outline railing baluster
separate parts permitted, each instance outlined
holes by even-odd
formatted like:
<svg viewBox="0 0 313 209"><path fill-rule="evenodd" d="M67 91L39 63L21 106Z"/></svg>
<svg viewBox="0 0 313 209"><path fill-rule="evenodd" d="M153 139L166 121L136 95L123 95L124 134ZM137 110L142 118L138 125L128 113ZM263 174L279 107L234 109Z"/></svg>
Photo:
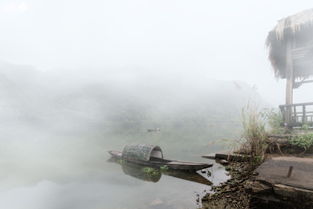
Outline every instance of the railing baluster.
<svg viewBox="0 0 313 209"><path fill-rule="evenodd" d="M305 124L307 124L311 126L312 128L313 124L313 111L310 110L311 109L310 107L308 112L307 109L308 106L312 107L313 106L313 102L309 103L303 103L284 105L280 105L279 107L283 117L284 124L285 124L291 127L300 127ZM299 110L299 112L297 112L297 107L300 107L298 108ZM303 108L299 109L301 106Z"/></svg>
<svg viewBox="0 0 313 209"><path fill-rule="evenodd" d="M307 119L306 118L306 107L304 104L302 107L302 113L303 111L302 116L302 125L306 123Z"/></svg>
<svg viewBox="0 0 313 209"><path fill-rule="evenodd" d="M291 113L292 117L291 117L293 122L298 122L297 113L296 107L294 104L293 109L293 113Z"/></svg>

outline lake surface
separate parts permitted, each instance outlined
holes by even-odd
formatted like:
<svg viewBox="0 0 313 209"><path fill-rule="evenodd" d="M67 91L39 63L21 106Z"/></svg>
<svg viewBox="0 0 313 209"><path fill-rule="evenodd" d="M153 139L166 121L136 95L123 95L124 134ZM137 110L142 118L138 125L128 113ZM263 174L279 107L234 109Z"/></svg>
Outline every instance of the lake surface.
<svg viewBox="0 0 313 209"><path fill-rule="evenodd" d="M162 209L187 209L199 207L198 201L205 193L210 191L210 186L163 174L154 182L141 179L124 170L120 164L108 162L109 157L108 150L121 150L125 144L134 143L147 143L161 145L165 158L186 161L213 163L213 161L201 158L200 155L216 152L218 148L208 144L204 148L205 142L194 139L181 141L181 137L172 138L160 135L144 135L140 137L130 135L123 137L74 133L59 135L53 134L49 135L45 132L31 131L19 129L12 129L6 141L2 140L0 150L0 208L7 209ZM200 174L215 184L228 179L222 166L216 164L208 170L213 174L209 177L201 173Z"/></svg>
<svg viewBox="0 0 313 209"><path fill-rule="evenodd" d="M159 208L166 209L177 209L196 208L200 206L198 201L204 194L210 190L210 186L163 174L156 179L156 182L146 181L130 175L120 164L104 161L101 168L84 170L81 175L76 175L78 171L74 169L75 173L68 172L62 176L56 170L55 174L52 172L49 178L35 179L29 182L21 181L19 182L15 179L13 184L6 188L2 188L0 192L0 208L17 209L101 209L155 209ZM216 184L227 179L225 172L221 167L216 165L208 169L213 174L209 177L204 174L200 174ZM29 177L27 173L23 173L25 178ZM6 178L10 179L10 175Z"/></svg>
<svg viewBox="0 0 313 209"><path fill-rule="evenodd" d="M92 73L92 69L87 68L84 74L71 70L64 74L44 73L9 65L3 72L1 90L2 96L0 112L0 208L7 209L119 209L198 208L197 201L205 192L210 191L210 186L163 174L153 181L146 181L132 175L118 164L106 162L109 157L108 150L121 150L126 144L148 144L159 145L167 159L208 163L210 161L199 156L220 151L231 145L227 139L236 139L241 131L240 115L243 107L256 92L244 84L240 92L233 81L222 82L204 79L172 75L146 74L144 69L142 75L125 72L113 69L107 74ZM223 169L216 166L210 169L212 174L209 180L216 184L226 178ZM228 98L238 98L232 101Z"/></svg>

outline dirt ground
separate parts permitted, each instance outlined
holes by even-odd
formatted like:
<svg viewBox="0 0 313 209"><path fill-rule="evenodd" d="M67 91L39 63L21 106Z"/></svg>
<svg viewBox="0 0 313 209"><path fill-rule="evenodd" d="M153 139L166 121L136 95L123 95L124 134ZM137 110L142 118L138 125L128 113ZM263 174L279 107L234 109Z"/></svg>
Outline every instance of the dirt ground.
<svg viewBox="0 0 313 209"><path fill-rule="evenodd" d="M276 209L280 208L289 209L313 209L313 203L307 202L301 202L301 198L297 201L286 199L279 203L274 201L269 202L267 201L265 202L256 197L252 191L252 185L256 185L254 183L258 174L256 169L246 162L231 162L226 168L231 176L231 179L221 185L212 188L213 194L207 194L202 200L203 209L245 209L254 208L259 209L263 208ZM308 160L304 159L302 160L306 162ZM309 179L309 182L312 182L312 179Z"/></svg>

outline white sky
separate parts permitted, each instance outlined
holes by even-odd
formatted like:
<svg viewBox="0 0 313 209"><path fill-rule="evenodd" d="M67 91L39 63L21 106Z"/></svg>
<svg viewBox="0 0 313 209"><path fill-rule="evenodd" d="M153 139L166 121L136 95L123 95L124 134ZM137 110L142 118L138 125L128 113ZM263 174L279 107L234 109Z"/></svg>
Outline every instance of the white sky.
<svg viewBox="0 0 313 209"><path fill-rule="evenodd" d="M263 98L273 105L284 103L284 82L275 80L268 60L265 45L265 39L268 33L275 25L278 19L282 18L313 7L313 2L308 0L239 0L235 1L227 0L212 1L204 0L68 0L55 0L51 1L37 0L0 0L0 61L14 64L31 65L40 70L81 69L99 68L103 70L105 76L105 69L134 69L160 71L166 75L169 71L221 80L241 80L256 86ZM295 91L295 102L313 101L312 84Z"/></svg>

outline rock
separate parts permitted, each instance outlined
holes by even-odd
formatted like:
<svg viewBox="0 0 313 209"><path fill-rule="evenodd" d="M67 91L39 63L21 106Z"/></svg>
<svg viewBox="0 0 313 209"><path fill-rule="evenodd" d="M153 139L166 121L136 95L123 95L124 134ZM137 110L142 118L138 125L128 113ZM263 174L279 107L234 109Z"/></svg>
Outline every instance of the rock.
<svg viewBox="0 0 313 209"><path fill-rule="evenodd" d="M219 160L218 162L223 165L229 165L229 161L225 160Z"/></svg>

